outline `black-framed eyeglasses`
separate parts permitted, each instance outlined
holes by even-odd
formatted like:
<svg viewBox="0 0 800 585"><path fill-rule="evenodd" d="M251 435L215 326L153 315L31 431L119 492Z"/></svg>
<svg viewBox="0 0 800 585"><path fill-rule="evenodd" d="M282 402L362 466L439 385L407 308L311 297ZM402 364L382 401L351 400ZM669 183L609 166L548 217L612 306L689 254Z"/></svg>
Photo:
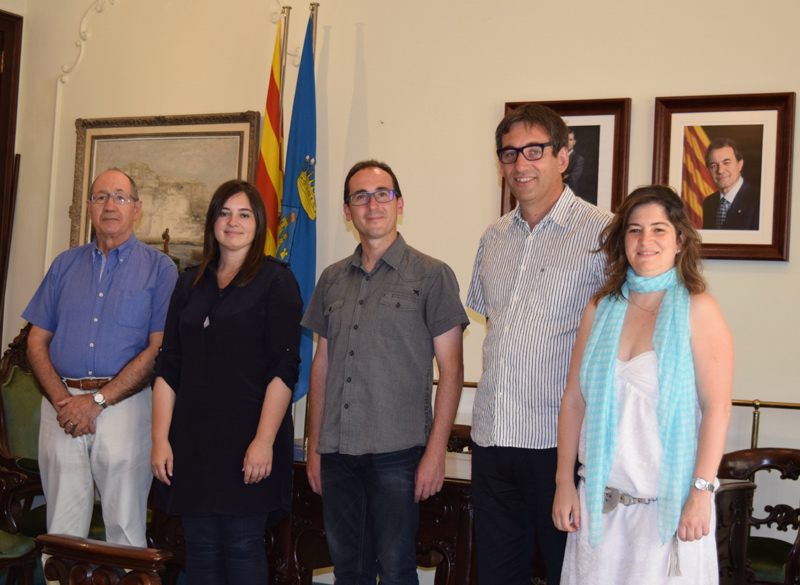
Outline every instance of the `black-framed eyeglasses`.
<svg viewBox="0 0 800 585"><path fill-rule="evenodd" d="M110 199L117 205L125 205L135 200L131 194L119 191L118 192L110 193L103 191L98 191L100 192L92 193L89 197L89 201L94 204L103 205Z"/></svg>
<svg viewBox="0 0 800 585"><path fill-rule="evenodd" d="M394 199L395 191L388 189L380 189L373 192L360 191L350 195L347 199L347 203L354 206L363 206L368 204L371 197L374 197L375 200L380 203L386 203Z"/></svg>
<svg viewBox="0 0 800 585"><path fill-rule="evenodd" d="M552 143L532 143L520 148L511 147L507 147L497 150L497 155L501 163L506 164L511 164L515 162L521 152L525 159L532 162L541 159L544 154L544 149L548 146L552 147Z"/></svg>

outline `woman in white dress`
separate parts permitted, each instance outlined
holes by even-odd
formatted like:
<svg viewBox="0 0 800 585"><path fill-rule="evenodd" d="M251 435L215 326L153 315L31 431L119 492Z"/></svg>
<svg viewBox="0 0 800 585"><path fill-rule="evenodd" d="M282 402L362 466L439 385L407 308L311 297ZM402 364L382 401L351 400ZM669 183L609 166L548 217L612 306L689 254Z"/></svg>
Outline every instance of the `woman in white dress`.
<svg viewBox="0 0 800 585"><path fill-rule="evenodd" d="M686 583L697 584L718 583L713 496L716 473L723 452L730 412L734 356L732 337L715 299L705 292L706 284L700 273L699 236L687 218L681 198L666 185L637 188L623 203L601 237L600 251L608 256L607 282L585 309L578 332L559 418L557 488L552 515L556 527L569 533L561 584L610 583ZM580 462L578 489L574 483L575 458Z"/></svg>

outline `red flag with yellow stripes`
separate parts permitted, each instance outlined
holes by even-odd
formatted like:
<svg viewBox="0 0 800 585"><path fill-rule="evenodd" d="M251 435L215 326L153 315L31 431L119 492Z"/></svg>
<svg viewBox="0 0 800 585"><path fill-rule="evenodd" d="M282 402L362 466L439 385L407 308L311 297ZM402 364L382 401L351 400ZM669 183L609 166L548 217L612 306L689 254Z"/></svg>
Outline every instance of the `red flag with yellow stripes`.
<svg viewBox="0 0 800 585"><path fill-rule="evenodd" d="M283 190L283 129L280 92L281 83L280 26L279 22L273 57L261 136L256 179L256 185L262 196L266 207L268 232L265 253L274 256L277 250L277 236Z"/></svg>
<svg viewBox="0 0 800 585"><path fill-rule="evenodd" d="M686 126L684 130L682 196L687 203L688 211L690 220L697 229L701 229L703 224L702 211L702 201L709 195L717 190L705 163L705 155L710 141L702 126Z"/></svg>

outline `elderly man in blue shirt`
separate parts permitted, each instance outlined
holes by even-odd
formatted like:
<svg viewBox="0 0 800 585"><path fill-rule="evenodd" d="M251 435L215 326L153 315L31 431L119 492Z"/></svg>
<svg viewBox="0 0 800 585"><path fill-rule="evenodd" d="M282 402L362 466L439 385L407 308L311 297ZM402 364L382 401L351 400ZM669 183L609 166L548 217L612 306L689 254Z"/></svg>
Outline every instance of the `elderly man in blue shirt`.
<svg viewBox="0 0 800 585"><path fill-rule="evenodd" d="M89 244L68 250L57 257L22 316L33 325L28 340L28 356L35 375L43 391L39 445L39 461L47 507L47 531L87 537L93 508L95 485L100 494L108 542L145 547L146 501L152 477L150 470L151 383L155 358L161 344L167 308L177 277L176 266L166 255L136 240L132 226L143 210L134 181L122 171L111 169L100 174L91 185L87 207L97 237Z"/></svg>

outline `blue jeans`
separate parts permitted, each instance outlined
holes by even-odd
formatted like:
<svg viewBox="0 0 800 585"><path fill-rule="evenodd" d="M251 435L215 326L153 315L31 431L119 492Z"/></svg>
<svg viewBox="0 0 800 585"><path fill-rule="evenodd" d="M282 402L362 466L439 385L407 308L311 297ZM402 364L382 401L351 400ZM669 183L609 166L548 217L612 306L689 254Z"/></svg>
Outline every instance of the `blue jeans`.
<svg viewBox="0 0 800 585"><path fill-rule="evenodd" d="M216 515L206 517L182 516L186 545L187 580L189 585L237 585L241 584L256 585L268 585L268 569L264 538L268 515L240 517Z"/></svg>
<svg viewBox="0 0 800 585"><path fill-rule="evenodd" d="M419 507L414 501L415 475L424 447L415 447L391 453L362 455L326 454L321 455L321 475L324 525L337 585L375 585L376 574L380 577L381 585L417 585L415 538L419 522Z"/></svg>

